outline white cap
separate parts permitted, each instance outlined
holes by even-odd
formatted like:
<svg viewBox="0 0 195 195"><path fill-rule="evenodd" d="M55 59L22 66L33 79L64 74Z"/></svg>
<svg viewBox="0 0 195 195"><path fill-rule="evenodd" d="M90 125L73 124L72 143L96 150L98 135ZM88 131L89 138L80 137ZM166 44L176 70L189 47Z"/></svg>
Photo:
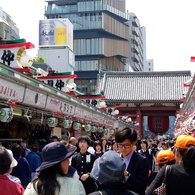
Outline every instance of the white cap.
<svg viewBox="0 0 195 195"><path fill-rule="evenodd" d="M16 167L18 163L17 162L15 158L14 159L13 154L11 150L7 149L6 149L10 155L12 160L10 167L11 168Z"/></svg>

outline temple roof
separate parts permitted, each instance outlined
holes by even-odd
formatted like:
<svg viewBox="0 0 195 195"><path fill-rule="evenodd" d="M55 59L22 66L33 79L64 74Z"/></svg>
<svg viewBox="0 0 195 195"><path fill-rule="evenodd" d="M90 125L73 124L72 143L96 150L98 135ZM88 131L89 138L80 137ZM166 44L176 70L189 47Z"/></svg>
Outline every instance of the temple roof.
<svg viewBox="0 0 195 195"><path fill-rule="evenodd" d="M101 93L105 95L107 100L115 102L179 102L183 92L189 89L183 86L184 82L185 82L191 78L191 71L156 71L154 72L101 72L99 75L97 93Z"/></svg>

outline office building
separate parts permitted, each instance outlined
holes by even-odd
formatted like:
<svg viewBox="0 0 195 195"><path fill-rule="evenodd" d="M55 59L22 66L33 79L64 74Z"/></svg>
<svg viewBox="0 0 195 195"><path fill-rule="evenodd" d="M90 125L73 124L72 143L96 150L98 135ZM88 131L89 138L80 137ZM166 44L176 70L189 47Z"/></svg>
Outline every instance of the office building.
<svg viewBox="0 0 195 195"><path fill-rule="evenodd" d="M14 22L11 18L11 16L4 11L3 8L0 7L0 39L7 39L5 40L14 39L18 39L19 37L19 30Z"/></svg>
<svg viewBox="0 0 195 195"><path fill-rule="evenodd" d="M141 27L140 23L137 17L134 13L128 13L129 17L129 22L128 20L129 28L129 32L130 40L129 44L130 50L129 57L127 61L127 71L144 71L144 66L147 65L146 62L146 49L145 45L146 45L145 27Z"/></svg>
<svg viewBox="0 0 195 195"><path fill-rule="evenodd" d="M126 12L125 7L126 7L125 0L90 0L92 1L84 0L81 1L77 0L62 0L64 1L56 0L47 0L48 4L45 11L45 17L48 19L64 18L68 18L73 24L74 44L73 50L75 54L75 71L77 71L78 79L76 80L77 86L80 86L84 93L90 90L86 86L90 85L93 89L92 85L96 86L97 75L93 78L85 80L83 84L79 78L79 74L82 70L82 76L86 78L89 76L90 71L97 71L97 73L100 71L126 71L126 60L129 55L129 27L127 23L129 19L129 15L124 12ZM82 85L85 85L83 88Z"/></svg>

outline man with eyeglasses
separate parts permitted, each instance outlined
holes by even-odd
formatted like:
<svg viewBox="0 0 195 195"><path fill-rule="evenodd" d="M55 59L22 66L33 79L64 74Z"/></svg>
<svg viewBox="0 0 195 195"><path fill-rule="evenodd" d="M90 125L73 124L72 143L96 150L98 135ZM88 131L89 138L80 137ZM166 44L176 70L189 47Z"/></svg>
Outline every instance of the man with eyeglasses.
<svg viewBox="0 0 195 195"><path fill-rule="evenodd" d="M126 181L126 185L127 189L131 190L139 194L140 195L144 195L146 189L149 171L149 163L147 158L137 153L134 148L135 148L137 139L137 132L133 129L129 128L125 128L122 130L117 130L115 134L115 140L117 143L119 151L126 164L126 169L124 173L127 179Z"/></svg>

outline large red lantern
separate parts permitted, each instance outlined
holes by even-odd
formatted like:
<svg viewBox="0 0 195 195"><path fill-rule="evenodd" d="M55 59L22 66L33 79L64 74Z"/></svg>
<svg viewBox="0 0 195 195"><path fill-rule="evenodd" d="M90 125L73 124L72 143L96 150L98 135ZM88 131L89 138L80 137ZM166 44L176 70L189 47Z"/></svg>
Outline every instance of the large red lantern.
<svg viewBox="0 0 195 195"><path fill-rule="evenodd" d="M156 134L163 134L167 132L169 128L169 117L167 116L149 116L148 119L148 126L150 131Z"/></svg>

